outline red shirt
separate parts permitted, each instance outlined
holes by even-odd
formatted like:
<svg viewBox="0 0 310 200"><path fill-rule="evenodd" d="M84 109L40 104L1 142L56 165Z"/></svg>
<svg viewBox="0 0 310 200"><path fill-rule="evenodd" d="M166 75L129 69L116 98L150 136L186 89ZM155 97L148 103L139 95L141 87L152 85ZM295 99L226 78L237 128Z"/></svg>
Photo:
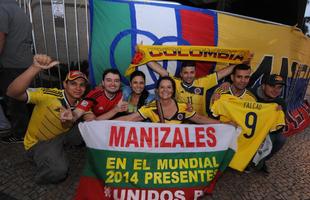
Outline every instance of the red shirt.
<svg viewBox="0 0 310 200"><path fill-rule="evenodd" d="M90 110L94 113L96 117L97 117L109 111L115 107L118 103L122 97L122 95L121 91L117 92L115 96L112 98L107 97L105 93L103 88L101 88L97 87L89 92L83 100L78 104L77 108L78 108L85 111L86 112Z"/></svg>

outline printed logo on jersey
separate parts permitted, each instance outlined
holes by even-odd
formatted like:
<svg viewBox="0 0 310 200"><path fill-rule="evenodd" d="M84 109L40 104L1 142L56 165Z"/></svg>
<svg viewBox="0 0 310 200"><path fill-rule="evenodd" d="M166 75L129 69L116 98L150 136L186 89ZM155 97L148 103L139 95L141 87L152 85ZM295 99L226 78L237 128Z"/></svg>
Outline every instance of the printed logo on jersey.
<svg viewBox="0 0 310 200"><path fill-rule="evenodd" d="M88 102L84 100L81 102L81 106L86 107L88 104Z"/></svg>
<svg viewBox="0 0 310 200"><path fill-rule="evenodd" d="M201 94L201 89L199 88L195 88L194 93L197 94Z"/></svg>
<svg viewBox="0 0 310 200"><path fill-rule="evenodd" d="M183 113L179 113L177 116L177 119L181 121L184 119L184 114Z"/></svg>

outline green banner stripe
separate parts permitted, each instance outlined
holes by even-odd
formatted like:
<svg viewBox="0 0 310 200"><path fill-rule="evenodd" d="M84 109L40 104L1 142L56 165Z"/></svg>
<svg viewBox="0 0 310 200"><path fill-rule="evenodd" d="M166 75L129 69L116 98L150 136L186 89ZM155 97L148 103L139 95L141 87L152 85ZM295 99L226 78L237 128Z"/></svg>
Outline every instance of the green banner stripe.
<svg viewBox="0 0 310 200"><path fill-rule="evenodd" d="M130 62L132 56L130 52L122 50L127 49L131 44L131 35L124 35L119 42L115 46L111 46L114 39L116 35L125 30L131 29L130 12L129 8L127 4L118 3L114 2L113 3L102 1L98 1L94 0L94 14L93 21L92 44L91 48L92 54L92 64L94 72L96 82L99 83L102 79L102 72L106 69L111 67L110 52L110 46L114 52L114 57L123 59L118 59L120 63L115 63L118 67L121 73L124 74L125 70ZM114 16L109 18L108 16Z"/></svg>
<svg viewBox="0 0 310 200"><path fill-rule="evenodd" d="M208 184L214 177L217 170L223 171L229 163L234 153L233 150L213 152L178 153L150 153L128 152L108 151L92 149L88 149L88 162L84 172L84 176L94 176L105 181L106 184L114 187L143 188L153 188L194 187Z"/></svg>

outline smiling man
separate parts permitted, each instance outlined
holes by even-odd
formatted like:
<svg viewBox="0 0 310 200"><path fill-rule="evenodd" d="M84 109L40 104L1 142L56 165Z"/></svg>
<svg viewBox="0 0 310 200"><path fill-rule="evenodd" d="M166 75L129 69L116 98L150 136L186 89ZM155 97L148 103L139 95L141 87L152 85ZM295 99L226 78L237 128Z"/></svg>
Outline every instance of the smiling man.
<svg viewBox="0 0 310 200"><path fill-rule="evenodd" d="M43 55L36 55L33 60L33 64L10 84L7 91L7 95L18 100L27 102L35 105L24 140L24 145L27 155L33 160L37 167L35 178L36 183L41 184L56 183L65 179L68 172L68 161L65 157L64 146L67 137L75 138L79 136L65 133L70 130L73 125L72 123L63 123L60 119L60 111L63 106L73 109L84 93L88 81L86 75L79 71L70 71L63 83L64 91L56 88L28 88L28 87L39 72L44 69L48 69L59 63L57 61L53 61L49 56Z"/></svg>
<svg viewBox="0 0 310 200"><path fill-rule="evenodd" d="M86 121L97 120L105 120L113 118L117 113L123 112L127 111L128 107L128 103L122 101L122 93L120 89L121 85L121 77L120 72L116 69L108 69L103 72L101 85L90 91L73 112L73 118L68 121L75 121L82 116L83 116Z"/></svg>
<svg viewBox="0 0 310 200"><path fill-rule="evenodd" d="M282 91L285 85L285 79L279 75L275 74L269 75L264 75L262 85L255 89L248 89L246 88L249 82L251 74L251 70L250 66L245 65L241 64L236 66L233 71L230 78L232 82L228 88L222 86L216 89L214 93L211 98L211 106L217 100L219 99L222 94L228 94L233 95L241 99L252 102L256 101L262 103L276 103L279 105L277 109L281 109L286 113L286 106L285 102L283 98L281 98ZM269 155L260 160L255 166L252 162L247 166L246 172L250 172L254 170L258 170L268 174L269 172L267 167L265 161L269 159L282 148L286 141L286 137L282 133L285 126L269 133L268 139L269 141L269 135L272 143L271 151Z"/></svg>
<svg viewBox="0 0 310 200"><path fill-rule="evenodd" d="M285 85L285 81L283 77L279 75L275 74L271 74L273 75L265 75L263 79L263 82L261 86L256 89L258 90L252 91L255 94L259 101L266 103L270 102L279 104L284 110L285 111L286 110L286 106L283 98L281 98L281 96L283 89Z"/></svg>
<svg viewBox="0 0 310 200"><path fill-rule="evenodd" d="M206 110L206 94L207 90L217 85L219 80L220 80L231 73L235 66L236 65L229 65L229 66L211 74L200 78L196 78L196 69L194 61L183 61L181 67L180 75L181 79L171 76L162 66L156 62L151 61L147 64L151 69L158 73L162 77L170 75L174 80L176 84L176 98L179 102L191 104L192 108L198 113L203 115L207 115ZM244 62L249 62L251 58Z"/></svg>
<svg viewBox="0 0 310 200"><path fill-rule="evenodd" d="M262 85L260 86L255 90L251 90L252 92L256 97L258 102L267 103L276 103L279 105L278 109L282 109L286 114L286 104L284 100L281 96L283 89L285 86L285 81L283 77L279 75L275 74L270 74L272 75L264 75ZM268 173L268 169L265 163L265 161L269 159L279 151L284 145L286 141L286 137L283 135L283 131L284 127L276 131L270 132L269 135L272 142L272 149L269 155L264 159L260 161L257 168L262 171L266 173Z"/></svg>
<svg viewBox="0 0 310 200"><path fill-rule="evenodd" d="M211 103L210 107L213 105L214 101L220 98L220 95L225 94L230 94L244 100L249 101L256 101L256 98L254 94L245 88L248 86L250 80L251 74L251 67L247 65L243 64L239 64L237 65L236 65L232 72L230 76L230 78L232 82L229 86L228 88L218 87L214 92L211 98Z"/></svg>

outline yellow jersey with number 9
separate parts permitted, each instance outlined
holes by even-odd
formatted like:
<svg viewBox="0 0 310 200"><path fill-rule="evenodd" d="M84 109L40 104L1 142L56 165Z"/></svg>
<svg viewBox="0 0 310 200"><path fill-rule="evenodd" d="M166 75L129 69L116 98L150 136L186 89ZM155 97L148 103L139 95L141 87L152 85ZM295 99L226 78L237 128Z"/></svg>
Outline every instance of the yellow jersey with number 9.
<svg viewBox="0 0 310 200"><path fill-rule="evenodd" d="M248 101L242 100L235 96L228 94L222 94L220 98L212 104L211 111L215 117L220 117L220 121L233 121L239 125L243 129L238 139L238 145L237 150L229 166L242 172L251 160L257 150L269 132L277 130L285 125L285 116L282 110L277 110L277 104L273 103L260 103L253 101Z"/></svg>

